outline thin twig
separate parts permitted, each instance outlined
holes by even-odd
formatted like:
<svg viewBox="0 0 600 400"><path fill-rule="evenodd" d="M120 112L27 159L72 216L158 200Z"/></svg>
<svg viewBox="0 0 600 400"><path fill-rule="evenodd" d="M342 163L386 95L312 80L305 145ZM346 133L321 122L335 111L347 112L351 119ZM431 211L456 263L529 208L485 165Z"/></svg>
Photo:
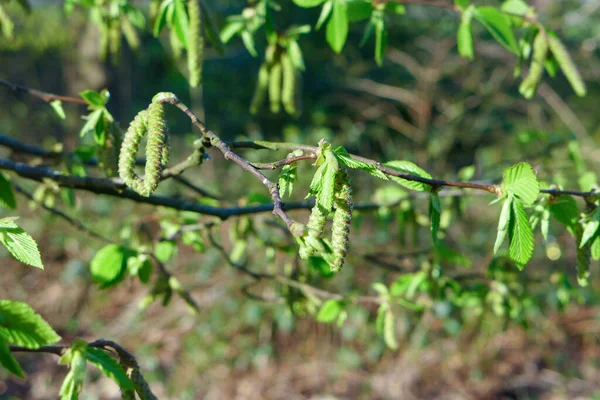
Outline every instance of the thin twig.
<svg viewBox="0 0 600 400"><path fill-rule="evenodd" d="M0 79L0 84L6 86L16 92L23 92L43 100L48 103L52 102L54 100L59 100L65 102L75 103L80 104L87 104L86 101L81 98L66 96L58 95L50 93L28 88L24 86L16 84Z"/></svg>

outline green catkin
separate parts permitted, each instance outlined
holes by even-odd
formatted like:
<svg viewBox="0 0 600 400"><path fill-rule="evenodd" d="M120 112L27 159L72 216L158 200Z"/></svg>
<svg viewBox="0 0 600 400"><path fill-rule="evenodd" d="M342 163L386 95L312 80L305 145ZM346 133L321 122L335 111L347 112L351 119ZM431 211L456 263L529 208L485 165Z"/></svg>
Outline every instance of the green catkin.
<svg viewBox="0 0 600 400"><path fill-rule="evenodd" d="M317 203L312 209L306 228L306 235L304 238L304 245L301 246L299 250L299 254L301 258L306 259L318 251L323 249L321 244L321 239L323 235L328 213L324 213L322 208Z"/></svg>
<svg viewBox="0 0 600 400"><path fill-rule="evenodd" d="M559 39L553 35L549 35L548 40L548 45L558 64L577 95L581 97L586 95L587 90L584 82L577 68L573 62L567 50Z"/></svg>
<svg viewBox="0 0 600 400"><path fill-rule="evenodd" d="M251 114L256 114L259 110L263 104L265 100L268 88L269 82L269 70L266 62L261 65L259 70L257 83L250 106L250 110Z"/></svg>
<svg viewBox="0 0 600 400"><path fill-rule="evenodd" d="M98 165L107 177L115 177L118 173L118 167L119 153L123 140L123 133L118 125L114 122L105 121L106 127L105 140L103 145L98 147Z"/></svg>
<svg viewBox="0 0 600 400"><path fill-rule="evenodd" d="M0 3L0 27L2 31L3 36L7 39L9 39L9 40L13 38L14 24L9 16L4 9Z"/></svg>
<svg viewBox="0 0 600 400"><path fill-rule="evenodd" d="M291 115L296 115L297 111L295 103L296 79L296 70L290 58L287 53L282 53L281 60L283 73L282 98L282 103L286 112Z"/></svg>
<svg viewBox="0 0 600 400"><path fill-rule="evenodd" d="M104 20L99 28L100 32L100 36L99 55L101 61L106 61L109 49L109 24L108 20Z"/></svg>
<svg viewBox="0 0 600 400"><path fill-rule="evenodd" d="M111 18L109 23L108 42L109 50L113 64L117 64L120 52L121 46L121 24L119 18Z"/></svg>
<svg viewBox="0 0 600 400"><path fill-rule="evenodd" d="M121 16L121 28L124 36L129 46L133 52L138 53L140 46L140 42L138 34L136 30L126 16Z"/></svg>
<svg viewBox="0 0 600 400"><path fill-rule="evenodd" d="M188 41L189 45L188 52L188 58L189 82L191 87L198 87L201 81L204 46L204 39L201 33L201 22L202 18L201 13L201 8L198 0L189 0L187 3L188 7L189 25L189 36Z"/></svg>
<svg viewBox="0 0 600 400"><path fill-rule="evenodd" d="M137 115L127 131L124 138L119 159L119 175L127 186L142 196L148 197L157 189L162 170L168 159L168 130L164 115L164 106L159 103L152 103L147 110L141 112ZM147 134L145 177L142 179L135 174L135 162L141 139Z"/></svg>
<svg viewBox="0 0 600 400"><path fill-rule="evenodd" d="M170 32L169 36L171 48L173 55L176 60L178 60L181 58L183 49L182 45L180 42L175 30L174 29L169 31Z"/></svg>
<svg viewBox="0 0 600 400"><path fill-rule="evenodd" d="M548 43L545 32L539 31L536 36L533 43L533 52L531 64L527 77L520 85L519 90L522 95L527 98L532 98L535 94L543 74L544 64L548 51Z"/></svg>
<svg viewBox="0 0 600 400"><path fill-rule="evenodd" d="M281 62L275 62L271 68L269 75L269 84L268 88L269 92L270 108L272 113L276 114L280 112L281 99L282 67Z"/></svg>
<svg viewBox="0 0 600 400"><path fill-rule="evenodd" d="M346 171L341 168L336 176L334 202L335 208L333 220L332 233L333 262L330 269L335 272L339 271L343 265L348 251L349 243L349 236L352 214L352 209L353 205L352 198L352 191L349 177Z"/></svg>

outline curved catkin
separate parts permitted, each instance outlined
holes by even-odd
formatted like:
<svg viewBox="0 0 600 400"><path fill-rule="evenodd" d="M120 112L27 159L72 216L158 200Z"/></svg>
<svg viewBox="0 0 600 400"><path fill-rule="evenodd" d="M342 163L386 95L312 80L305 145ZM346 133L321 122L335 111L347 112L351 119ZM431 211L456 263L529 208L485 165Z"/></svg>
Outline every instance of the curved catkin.
<svg viewBox="0 0 600 400"><path fill-rule="evenodd" d="M198 0L188 0L187 5L189 19L188 58L187 58L189 74L189 82L191 87L198 87L201 82L202 69L204 45L204 39L201 34L201 8Z"/></svg>
<svg viewBox="0 0 600 400"><path fill-rule="evenodd" d="M282 53L281 60L283 73L282 96L282 103L286 112L291 115L296 115L297 111L295 103L296 79L296 70L290 58L287 53Z"/></svg>
<svg viewBox="0 0 600 400"><path fill-rule="evenodd" d="M276 114L280 112L281 94L282 70L282 66L280 62L276 62L271 68L269 75L269 86L268 88L269 92L270 106L271 112Z"/></svg>
<svg viewBox="0 0 600 400"><path fill-rule="evenodd" d="M587 90L584 82L577 68L573 62L566 48L558 38L549 34L548 41L549 48L568 81L577 95L581 97L586 95Z"/></svg>
<svg viewBox="0 0 600 400"><path fill-rule="evenodd" d="M251 114L256 114L264 103L266 96L269 83L269 70L266 62L261 65L259 70L257 83L250 106L250 110Z"/></svg>
<svg viewBox="0 0 600 400"><path fill-rule="evenodd" d="M127 186L142 196L148 197L156 190L160 181L161 172L168 159L168 130L164 115L164 106L160 103L152 103L147 110L141 112L137 115L127 131L124 138L119 159L119 175ZM146 133L148 136L146 150L146 158L145 175L142 179L135 174L135 162L141 140Z"/></svg>
<svg viewBox="0 0 600 400"><path fill-rule="evenodd" d="M352 191L348 174L345 170L339 170L336 176L334 202L335 207L332 230L332 245L334 258L330 269L335 272L340 270L344 263L348 251L349 243L349 236L352 214L352 209L353 205L352 198Z"/></svg>
<svg viewBox="0 0 600 400"><path fill-rule="evenodd" d="M531 64L527 77L521 84L519 88L520 93L526 98L530 98L534 96L543 74L544 64L548 51L548 43L546 35L544 32L539 31L536 36L533 43L533 52Z"/></svg>
<svg viewBox="0 0 600 400"><path fill-rule="evenodd" d="M316 203L312 209L306 228L306 235L304 238L305 245L300 247L299 254L301 258L305 259L312 255L317 251L322 250L320 245L322 236L323 236L327 218L327 214L323 212L321 207Z"/></svg>

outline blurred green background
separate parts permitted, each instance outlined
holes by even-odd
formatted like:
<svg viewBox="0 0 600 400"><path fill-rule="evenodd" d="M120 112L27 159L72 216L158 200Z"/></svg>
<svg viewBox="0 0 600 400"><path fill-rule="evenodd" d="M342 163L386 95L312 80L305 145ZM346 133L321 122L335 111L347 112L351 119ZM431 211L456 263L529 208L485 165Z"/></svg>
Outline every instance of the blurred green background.
<svg viewBox="0 0 600 400"><path fill-rule="evenodd" d="M350 306L344 327L315 322L312 300L284 301L285 288L266 282L248 290L264 299L253 299L241 290L253 280L233 270L207 242L203 254L181 244L167 265L202 307L198 316L190 315L179 297L165 307L155 303L142 311L138 305L149 289L131 279L112 289L100 290L90 283L88 261L103 244L19 197L20 225L37 240L47 269L42 273L17 263L2 249L1 297L29 302L67 341L76 337L113 339L135 353L159 399L600 399L600 299L596 262L588 288L578 288L573 265L575 246L566 230L554 225L548 244L536 233L536 254L524 272L499 265L489 267L500 206L487 206L492 198L475 194L461 200L462 216L446 231L446 241L472 261L444 263L444 274L472 288L502 282L510 292L496 311L474 316L441 302L424 313L400 308L396 312L399 351L389 351L374 327L376 308ZM296 119L263 109L256 117L247 112L261 60L250 56L236 37L222 56L209 47L205 53L203 89L190 91L185 75L185 63L172 58L168 38L142 34L142 51L136 55L125 45L118 66L98 59L98 31L80 8L67 18L60 3L37 1L28 17L14 4L5 5L15 23L15 39L0 39L0 78L35 89L73 96L86 89L111 91L108 108L124 129L157 92L172 91L203 116L208 127L226 140L269 140L316 144L322 137L351 152L379 160L410 159L439 179L458 179L461 168L475 166L474 180L496 181L507 166L522 160L532 164L541 180L576 189L577 175L566 146L577 138L587 169L600 173L600 3L595 1L532 0L544 23L562 36L589 87L587 97L577 98L562 75L552 80L546 76L534 100L523 100L512 72L516 60L480 27L476 28L476 60L461 59L456 50L457 17L446 10L408 5L406 15L390 18L390 43L382 68L374 64L372 43L358 47L365 24L352 24L348 42L341 55L334 55L324 41L324 29L300 38L307 68L302 77L302 115ZM318 266L304 265L313 284L338 293L374 294L371 282L390 282L427 264L430 239L427 225L419 226L416 236L403 241L396 210L357 213L348 265L334 278L318 275ZM85 106L65 104L66 121L59 120L46 103L0 86L0 133L49 148L60 142L69 152L92 139L79 137ZM160 231L160 221L177 218L174 212L106 197L77 192L78 207L68 212L105 236L126 238L133 232ZM210 161L184 175L193 182L223 198L222 206L264 201L264 188L215 153ZM56 365L54 356L27 355L19 357L29 377L23 382L0 371L0 398L54 399L66 370ZM262 233L249 241L246 259L248 267L290 273L295 266L263 244L282 237L269 213L253 218L254 229ZM174 161L187 156L195 136L188 121L180 113L169 111ZM385 183L353 172L356 204L383 198ZM85 387L83 399L119 399L118 387L93 371ZM320 11L300 9L283 1L277 24L314 24ZM244 1L211 2L214 17L221 27L227 15L241 13ZM302 168L294 199L303 199L310 181L311 168ZM191 193L172 183L161 185L160 194L192 197ZM249 160L274 161L286 154L246 151ZM229 249L233 219L219 227L224 246ZM427 201L412 201L419 222L427 215ZM299 210L292 215L304 220L309 213ZM207 221L202 215L187 216L187 220ZM22 182L32 192L36 185ZM1 210L0 217L16 214Z"/></svg>

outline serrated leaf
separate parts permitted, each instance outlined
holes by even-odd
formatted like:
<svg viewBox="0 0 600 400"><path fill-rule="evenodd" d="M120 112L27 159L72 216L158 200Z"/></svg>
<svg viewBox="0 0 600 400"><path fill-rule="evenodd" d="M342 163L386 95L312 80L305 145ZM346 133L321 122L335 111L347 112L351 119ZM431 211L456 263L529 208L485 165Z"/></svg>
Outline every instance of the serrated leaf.
<svg viewBox="0 0 600 400"><path fill-rule="evenodd" d="M512 30L510 21L510 17L504 14L496 8L491 6L484 6L482 7L476 7L473 13L473 15L479 22L483 24L496 40L510 51L518 55L519 53L519 48Z"/></svg>
<svg viewBox="0 0 600 400"><path fill-rule="evenodd" d="M327 25L326 36L327 41L333 51L339 54L344 47L348 34L348 29L347 6L345 0L330 0L333 4L332 14Z"/></svg>
<svg viewBox="0 0 600 400"><path fill-rule="evenodd" d="M323 173L322 186L316 196L316 201L319 206L322 207L325 212L330 212L333 208L335 186L335 177L339 167L337 159L330 150L326 155L326 160L324 164L326 167Z"/></svg>
<svg viewBox="0 0 600 400"><path fill-rule="evenodd" d="M85 353L85 358L99 368L105 376L115 381L121 389L133 389L134 387L132 383L121 366L111 357L102 350L92 347L88 347Z"/></svg>
<svg viewBox="0 0 600 400"><path fill-rule="evenodd" d="M525 265L530 259L533 253L534 245L534 241L533 232L526 213L523 204L520 200L516 199L512 202L513 206L512 229L509 229L509 241L510 239L509 254L511 260L521 267Z"/></svg>
<svg viewBox="0 0 600 400"><path fill-rule="evenodd" d="M105 99L99 94L101 93L91 90L86 90L81 92L80 93L80 97L86 101L90 106L95 107L92 109L102 108L106 104Z"/></svg>
<svg viewBox="0 0 600 400"><path fill-rule="evenodd" d="M14 194L13 188L11 183L4 174L0 172L0 205L5 207L9 209L16 209L16 200Z"/></svg>
<svg viewBox="0 0 600 400"><path fill-rule="evenodd" d="M27 304L22 302L7 300L0 300L0 340L5 340L10 344L35 349L57 342L61 339L48 323Z"/></svg>
<svg viewBox="0 0 600 400"><path fill-rule="evenodd" d="M341 146L339 146L332 151L336 156L339 162L343 165L353 169L360 169L365 171L372 175L384 180L388 180L388 176L376 168L376 166L352 158L345 148Z"/></svg>
<svg viewBox="0 0 600 400"><path fill-rule="evenodd" d="M472 31L472 24L471 24L473 13L473 7L471 6L462 13L461 20L457 33L457 45L459 54L464 57L474 60L473 42Z"/></svg>
<svg viewBox="0 0 600 400"><path fill-rule="evenodd" d="M583 232L581 240L579 246L580 248L586 245L590 239L596 235L600 226L600 208L596 208L590 216L588 221L585 223Z"/></svg>
<svg viewBox="0 0 600 400"><path fill-rule="evenodd" d="M504 171L503 180L503 188L505 193L515 196L521 200L524 204L529 205L533 204L539 195L540 189L539 182L531 165L521 162L510 167Z"/></svg>
<svg viewBox="0 0 600 400"><path fill-rule="evenodd" d="M9 348L6 340L0 338L0 364L10 372L19 377L24 379L24 373L20 365L13 355Z"/></svg>
<svg viewBox="0 0 600 400"><path fill-rule="evenodd" d="M339 300L330 299L325 302L321 307L317 315L316 320L319 322L330 323L334 321L342 310L342 304Z"/></svg>
<svg viewBox="0 0 600 400"><path fill-rule="evenodd" d="M398 343L396 337L395 324L395 320L392 311L388 308L385 313L383 331L384 339L385 343L390 349L394 350L398 350Z"/></svg>
<svg viewBox="0 0 600 400"><path fill-rule="evenodd" d="M62 101L57 99L53 100L49 103L49 104L60 119L64 120L66 119L66 115L62 106Z"/></svg>
<svg viewBox="0 0 600 400"><path fill-rule="evenodd" d="M42 269L44 268L38 248L35 240L13 221L2 218L0 226L0 242L2 242L11 254L18 260L28 265Z"/></svg>
<svg viewBox="0 0 600 400"><path fill-rule="evenodd" d="M498 250L504 241L508 230L511 214L512 203L514 200L511 196L505 200L500 214L498 227L497 231L497 235L494 247L494 254L496 254Z"/></svg>
<svg viewBox="0 0 600 400"><path fill-rule="evenodd" d="M122 246L114 244L110 244L105 246L96 253L90 264L90 271L94 282L98 284L100 288L107 288L119 282L124 277L127 266L127 259L134 254Z"/></svg>
<svg viewBox="0 0 600 400"><path fill-rule="evenodd" d="M279 177L279 182L280 196L283 198L287 192L290 197L292 194L295 182L297 179L297 162L292 163L283 167Z"/></svg>
<svg viewBox="0 0 600 400"><path fill-rule="evenodd" d="M423 178L432 179L431 175L424 170L413 163L409 161L401 160L397 160L384 163L383 165L390 168L395 170L406 174L418 176ZM431 186L424 183L413 181L393 176L390 176L390 180L391 179L403 186L413 190L420 191L428 191Z"/></svg>

